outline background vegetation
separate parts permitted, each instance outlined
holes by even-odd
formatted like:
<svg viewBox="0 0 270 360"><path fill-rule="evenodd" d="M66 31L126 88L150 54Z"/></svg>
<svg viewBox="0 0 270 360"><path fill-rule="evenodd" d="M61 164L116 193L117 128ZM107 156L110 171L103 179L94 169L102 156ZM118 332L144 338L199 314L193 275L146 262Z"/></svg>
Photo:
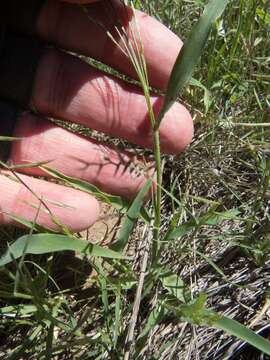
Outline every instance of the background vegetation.
<svg viewBox="0 0 270 360"><path fill-rule="evenodd" d="M269 251L270 247L270 156L269 135L270 89L269 80L270 54L270 21L269 0L231 0L224 15L215 25L203 56L190 84L180 98L192 111L196 130L193 143L185 153L175 157L163 157L164 177L164 190L162 194L162 251L157 265L149 262L143 278L146 255L151 241L147 213L142 214L125 250L132 260L116 260L113 253L103 252L106 259L95 256L103 249L90 248L76 257L72 252L43 255L27 256L20 261L0 268L0 359L111 359L131 358L146 359L221 359L236 341L217 327L218 318L209 309L239 321L255 331L264 328L266 335L270 312L270 297L269 293L270 271ZM202 12L205 2L200 0L147 0L134 2L135 6L143 9L163 22L184 40ZM2 245L19 237L19 230L2 228ZM118 200L98 193L99 196L119 209L125 205ZM132 227L127 218L119 213L123 223L122 232ZM251 360L260 357L249 349L247 353ZM75 186L74 180L61 177L63 181ZM136 207L130 207L129 214L136 216ZM118 242L118 251L123 246Z"/></svg>

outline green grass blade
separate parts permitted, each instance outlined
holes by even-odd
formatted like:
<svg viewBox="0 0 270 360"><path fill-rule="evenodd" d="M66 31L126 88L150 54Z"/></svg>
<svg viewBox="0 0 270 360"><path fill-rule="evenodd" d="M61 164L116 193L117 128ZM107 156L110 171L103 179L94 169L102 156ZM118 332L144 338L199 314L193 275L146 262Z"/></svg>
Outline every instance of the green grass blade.
<svg viewBox="0 0 270 360"><path fill-rule="evenodd" d="M51 323L48 330L48 334L46 340L45 358L45 360L49 360L52 359L53 349L54 334L55 326L53 323Z"/></svg>
<svg viewBox="0 0 270 360"><path fill-rule="evenodd" d="M121 313L122 307L121 292L119 291L120 292L116 295L115 302L115 316L113 333L113 337L114 349L116 349L118 340L120 334L121 324Z"/></svg>
<svg viewBox="0 0 270 360"><path fill-rule="evenodd" d="M15 317L14 316L15 313L18 317L22 317L23 318L33 316L33 314L37 312L37 308L35 305L19 304L17 305L13 305L0 308L0 315L2 316L6 316L11 318Z"/></svg>
<svg viewBox="0 0 270 360"><path fill-rule="evenodd" d="M31 221L29 221L19 216L13 215L14 214L5 213L9 218L15 221L19 224L23 225L26 228L34 230L32 231L41 232L54 232L54 231L41 226L37 224L35 224Z"/></svg>
<svg viewBox="0 0 270 360"><path fill-rule="evenodd" d="M74 188L85 192L95 196L100 200L106 203L110 204L118 210L123 211L127 209L129 204L127 200L121 198L121 197L108 194L100 190L95 186L87 182L71 177L67 176L62 173L48 167L43 166L40 168L50 175L61 180L68 185L72 186Z"/></svg>
<svg viewBox="0 0 270 360"><path fill-rule="evenodd" d="M165 114L170 108L190 79L197 63L202 53L210 33L211 28L216 19L223 13L228 2L228 0L211 0L207 5L200 19L192 29L190 34L179 54L172 71L165 97L164 103L158 117L157 124L159 126Z"/></svg>
<svg viewBox="0 0 270 360"><path fill-rule="evenodd" d="M161 305L157 305L151 312L148 318L145 326L141 333L139 335L137 339L135 347L136 347L136 359L139 358L138 354L142 349L145 345L148 340L149 340L148 337L150 332L164 317L168 311Z"/></svg>
<svg viewBox="0 0 270 360"><path fill-rule="evenodd" d="M119 251L123 250L128 241L130 235L136 222L136 221L140 215L142 206L146 196L150 188L152 183L149 179L140 191L131 205L127 213L119 234L117 242L110 247L115 251Z"/></svg>
<svg viewBox="0 0 270 360"><path fill-rule="evenodd" d="M191 303L187 304L184 304L179 307L173 307L170 303L166 303L165 306L168 310L174 310L179 317L183 320L199 325L205 325L219 329L224 331L231 335L236 337L248 343L257 349L270 356L270 341L269 341L235 320L229 318L221 315L205 308L206 299L206 295L202 292L197 299Z"/></svg>
<svg viewBox="0 0 270 360"><path fill-rule="evenodd" d="M229 281L227 277L224 273L219 266L217 266L213 260L209 257L197 250L194 250L190 248L191 252L192 250L196 252L196 254L206 261L220 276L227 281Z"/></svg>
<svg viewBox="0 0 270 360"><path fill-rule="evenodd" d="M11 262L16 259L20 258L24 254L35 254L39 255L53 252L68 251L74 251L82 253L89 256L110 258L115 259L121 259L126 258L120 254L109 249L103 248L97 245L92 244L85 240L72 238L65 235L47 234L38 234L36 235L26 235L21 237L11 244L7 251L0 259L0 266L3 266Z"/></svg>
<svg viewBox="0 0 270 360"><path fill-rule="evenodd" d="M24 164L10 165L9 164L8 169L13 170L22 169L26 169L38 167L44 166L49 164L52 160L47 160L38 162Z"/></svg>
<svg viewBox="0 0 270 360"><path fill-rule="evenodd" d="M130 201L126 200L119 196L112 195L101 191L100 189L93 185L87 182L71 177L67 176L60 172L51 168L44 166L40 167L50 175L61 180L66 184L74 188L90 194L94 196L101 201L105 202L105 203L109 204L122 213L126 212L130 205ZM142 207L140 215L145 222L148 223L152 220L151 219L146 209Z"/></svg>
<svg viewBox="0 0 270 360"><path fill-rule="evenodd" d="M22 140L22 138L16 137L2 136L0 136L0 142L2 141L6 142L7 141L15 141Z"/></svg>
<svg viewBox="0 0 270 360"><path fill-rule="evenodd" d="M235 220L239 219L240 220L239 216L241 212L237 207L228 211L222 212L210 212L200 218L196 220L192 220L178 227L173 228L169 230L165 236L164 241L169 241L178 238L180 238L185 235L190 231L198 227L203 226L216 226L221 225L223 221L228 220Z"/></svg>
<svg viewBox="0 0 270 360"><path fill-rule="evenodd" d="M35 327L33 332L29 335L27 337L21 346L17 349L16 349L12 352L9 355L8 359L11 360L19 360L23 358L24 355L25 357L26 351L26 350L31 348L31 346L34 346L36 338L39 336L42 331L42 325L37 325L39 326Z"/></svg>
<svg viewBox="0 0 270 360"><path fill-rule="evenodd" d="M222 317L222 318L214 322L214 326L227 332L228 333L241 339L253 346L264 353L270 356L270 342L261 336L257 334L243 325L232 319L226 317Z"/></svg>

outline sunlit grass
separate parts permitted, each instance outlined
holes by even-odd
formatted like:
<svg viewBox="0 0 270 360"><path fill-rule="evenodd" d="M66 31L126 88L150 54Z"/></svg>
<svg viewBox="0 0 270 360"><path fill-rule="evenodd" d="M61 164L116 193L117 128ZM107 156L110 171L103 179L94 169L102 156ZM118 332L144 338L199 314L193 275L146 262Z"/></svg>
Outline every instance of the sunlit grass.
<svg viewBox="0 0 270 360"><path fill-rule="evenodd" d="M161 187L161 208L159 236L161 252L155 266L143 264L153 237L152 207L146 214L137 212L142 200L137 199L138 208L131 207L119 198L108 195L89 185L53 172L65 183L95 195L129 216L124 217L122 232L118 239L122 251L136 218L141 218L128 243L127 254L132 253L134 261L102 260L98 257L80 257L77 262L70 254L27 257L20 269L20 285L15 287L18 268L15 264L0 268L0 327L2 346L0 356L4 359L50 359L57 356L61 359L88 359L123 358L124 353L131 358L184 359L188 353L203 358L217 352L220 333L209 329L215 325L228 331L232 324L206 309L218 310L219 314L227 313L249 326L256 319L260 319L258 326L267 319L261 311L269 296L266 283L269 276L270 221L269 216L270 184L269 135L269 80L266 75L269 71L269 11L266 1L240 1L230 1L224 15L215 25L204 53L190 84L182 94L180 100L190 104L196 128L195 138L190 148L181 156L163 158L164 180ZM160 0L135 1L135 6L142 7L164 22L179 35L186 39L192 26L202 12L204 1ZM19 238L20 234L13 229L2 229L3 241ZM144 274L143 287L138 293L138 284ZM231 326L231 333L239 336L239 329ZM245 295L237 302L233 301L242 291ZM206 323L209 330L196 325ZM68 275L66 284L62 275ZM126 342L128 337L134 346ZM249 271L244 272L246 264Z"/></svg>

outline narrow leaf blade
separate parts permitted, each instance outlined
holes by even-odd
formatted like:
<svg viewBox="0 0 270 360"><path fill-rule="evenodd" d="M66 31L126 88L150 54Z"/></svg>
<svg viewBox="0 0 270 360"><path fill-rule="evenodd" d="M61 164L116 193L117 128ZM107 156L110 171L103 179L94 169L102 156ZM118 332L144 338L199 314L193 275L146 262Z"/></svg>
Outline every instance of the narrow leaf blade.
<svg viewBox="0 0 270 360"><path fill-rule="evenodd" d="M123 256L123 255L106 248L103 248L97 245L90 243L85 240L72 238L65 235L51 234L38 234L34 235L26 235L21 237L11 244L7 251L0 259L0 267L5 265L11 262L15 259L19 258L24 254L34 254L38 255L50 253L54 252L67 251L75 251L89 256L109 258L116 259L122 259L127 258Z"/></svg>
<svg viewBox="0 0 270 360"><path fill-rule="evenodd" d="M42 170L43 170L50 175L63 181L68 185L72 186L74 188L85 192L95 196L100 200L105 202L106 203L110 204L120 211L123 211L128 208L129 202L125 200L118 196L111 195L101 191L95 186L89 183L63 174L63 173L59 172L56 170L48 167L42 166Z"/></svg>
<svg viewBox="0 0 270 360"><path fill-rule="evenodd" d="M17 141L22 139L23 138L16 137L2 136L0 136L0 141L6 142L7 141Z"/></svg>
<svg viewBox="0 0 270 360"><path fill-rule="evenodd" d="M183 237L185 235L190 231L194 229L199 226L216 226L221 225L223 221L228 220L234 220L238 219L241 212L238 208L233 208L233 209L223 212L210 212L198 219L197 221L193 220L189 221L178 227L173 228L169 230L165 236L164 240L169 241L174 239Z"/></svg>
<svg viewBox="0 0 270 360"><path fill-rule="evenodd" d="M101 201L111 205L117 210L122 213L126 212L130 205L130 201L126 200L119 196L112 195L104 192L94 185L79 179L67 176L60 172L54 169L44 166L40 168L50 175L61 180L66 184L74 188L90 194L94 196ZM145 222L149 223L151 219L146 209L142 207L140 215Z"/></svg>
<svg viewBox="0 0 270 360"><path fill-rule="evenodd" d="M270 342L261 336L257 334L243 325L232 319L225 317L223 317L215 322L214 321L214 326L227 332L228 333L241 339L253 346L259 350L270 356Z"/></svg>
<svg viewBox="0 0 270 360"><path fill-rule="evenodd" d="M172 71L167 90L163 106L159 114L157 123L160 124L165 114L170 108L190 79L197 63L202 53L210 33L211 28L215 20L222 14L226 7L228 0L211 0L207 5L201 17L197 23L192 29L190 34L179 54Z"/></svg>
<svg viewBox="0 0 270 360"><path fill-rule="evenodd" d="M121 228L117 242L113 244L111 248L116 251L120 251L123 250L128 241L130 235L136 222L136 221L140 215L142 206L145 198L150 188L152 183L151 180L148 180L140 191L131 205L126 215L126 217Z"/></svg>

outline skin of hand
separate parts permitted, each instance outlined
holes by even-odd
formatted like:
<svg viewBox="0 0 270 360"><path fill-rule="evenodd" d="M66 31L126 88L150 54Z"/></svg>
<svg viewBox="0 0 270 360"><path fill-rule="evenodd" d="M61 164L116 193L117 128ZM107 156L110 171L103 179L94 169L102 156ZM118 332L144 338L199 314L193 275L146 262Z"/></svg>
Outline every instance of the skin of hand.
<svg viewBox="0 0 270 360"><path fill-rule="evenodd" d="M22 113L17 121L14 135L23 139L12 143L10 158L11 164L26 164L50 160L49 166L67 175L92 183L107 192L129 198L133 198L145 182L145 177L136 175L126 170L128 164L134 161L133 156L127 152L118 150L103 143L72 133L48 121L45 117L52 117L80 124L112 136L118 137L147 148L152 148L151 131L144 97L140 89L90 66L69 52L92 57L130 76L135 76L130 62L112 42L104 30L97 24L101 22L110 28L114 27L113 21L105 10L106 1L72 0L48 0L39 14L37 30L39 37L56 46L46 50L40 62L34 82L31 101L40 116L27 112ZM35 219L39 225L58 230L45 206L39 204L41 199L56 217L73 231L80 231L89 227L98 219L99 207L97 200L85 193L50 182L32 177L32 175L46 175L38 168L24 168L17 175L22 182L12 180L4 170L0 176L0 184L2 191L0 202L0 224L15 224L9 213L31 221ZM140 28L150 82L153 87L165 89L173 65L182 45L178 37L157 21L138 10L137 15ZM161 148L164 153L173 154L183 151L190 142L193 135L192 119L186 107L176 102L164 119L160 129ZM157 114L162 105L162 96L152 95L153 110ZM91 22L78 4L85 4L87 10L98 22ZM120 14L124 7L119 0L112 0ZM132 19L125 27L131 26ZM40 205L40 209L37 216L37 209Z"/></svg>

